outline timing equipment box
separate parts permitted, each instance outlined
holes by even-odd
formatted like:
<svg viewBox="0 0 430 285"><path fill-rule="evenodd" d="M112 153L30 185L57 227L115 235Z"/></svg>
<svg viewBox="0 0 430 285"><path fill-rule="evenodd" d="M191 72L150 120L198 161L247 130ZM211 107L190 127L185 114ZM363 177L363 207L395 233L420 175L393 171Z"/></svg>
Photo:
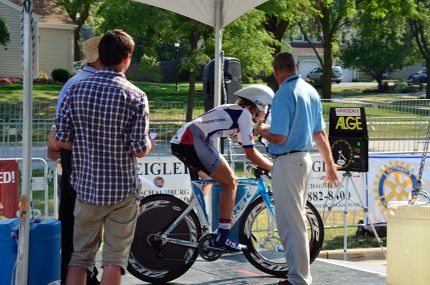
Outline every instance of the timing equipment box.
<svg viewBox="0 0 430 285"><path fill-rule="evenodd" d="M368 134L366 122L365 111L363 107L356 108L354 107L331 107L330 112L329 141L331 146L333 158L335 163L342 167L340 170L344 171L363 172L368 172Z"/></svg>
<svg viewBox="0 0 430 285"><path fill-rule="evenodd" d="M368 172L368 138L344 137L329 137L329 141L331 146L333 158L335 163L343 167L339 170L345 171L360 172Z"/></svg>

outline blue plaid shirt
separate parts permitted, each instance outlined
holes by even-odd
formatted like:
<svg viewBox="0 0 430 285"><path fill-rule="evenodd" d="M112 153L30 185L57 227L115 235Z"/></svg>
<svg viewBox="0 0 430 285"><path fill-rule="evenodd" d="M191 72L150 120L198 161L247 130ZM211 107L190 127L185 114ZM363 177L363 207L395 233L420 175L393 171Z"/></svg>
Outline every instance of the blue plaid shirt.
<svg viewBox="0 0 430 285"><path fill-rule="evenodd" d="M146 150L150 145L148 134L148 125L149 107L145 93L125 79L124 74L107 69L102 69L93 76L80 81L72 86L67 93L62 103L56 121L57 130L55 136L56 140L66 142L73 141L72 172L71 182L79 197L88 203L98 205L112 205L123 199L130 193L138 193L139 183L135 154Z"/></svg>

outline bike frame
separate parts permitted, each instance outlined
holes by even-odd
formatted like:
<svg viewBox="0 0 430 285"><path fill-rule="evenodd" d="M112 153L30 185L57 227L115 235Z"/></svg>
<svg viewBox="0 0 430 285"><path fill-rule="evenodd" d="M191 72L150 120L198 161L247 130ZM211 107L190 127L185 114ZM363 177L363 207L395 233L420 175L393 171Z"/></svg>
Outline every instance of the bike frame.
<svg viewBox="0 0 430 285"><path fill-rule="evenodd" d="M195 209L203 232L203 234L212 233L208 216L206 209L206 206L203 193L201 190L202 186L206 184L215 184L216 182L211 179L192 180L192 195L193 197L189 205L161 235L161 239L165 244L167 242L189 247L198 248L198 242L192 242L168 237L169 234L186 215ZM266 186L264 178L238 178L238 185L245 185L249 187L248 191L235 205L233 209L232 226L234 226L251 202L260 196L261 196L269 211L271 216L275 221L275 211L270 197L268 188Z"/></svg>

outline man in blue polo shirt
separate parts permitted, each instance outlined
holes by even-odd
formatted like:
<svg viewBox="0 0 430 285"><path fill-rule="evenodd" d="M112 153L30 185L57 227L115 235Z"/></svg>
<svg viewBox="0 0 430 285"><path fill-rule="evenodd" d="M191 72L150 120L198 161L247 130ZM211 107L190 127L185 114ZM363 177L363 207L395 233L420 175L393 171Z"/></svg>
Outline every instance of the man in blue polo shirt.
<svg viewBox="0 0 430 285"><path fill-rule="evenodd" d="M288 262L288 271L287 280L280 280L279 284L307 285L311 283L309 251L305 218L305 207L307 195L307 182L311 169L312 161L309 152L313 146L312 141L314 141L325 163L326 175L327 182L336 184L340 183L337 173L337 167L333 160L327 136L324 130L325 124L323 119L321 102L317 91L297 74L296 64L291 53L281 52L276 55L273 61L274 76L281 87L276 93L272 103L272 117L270 126L262 122L257 123L256 132L269 141L269 151L274 160L272 175L272 185L275 202L283 205L283 207L275 207L278 229L285 251L285 255Z"/></svg>

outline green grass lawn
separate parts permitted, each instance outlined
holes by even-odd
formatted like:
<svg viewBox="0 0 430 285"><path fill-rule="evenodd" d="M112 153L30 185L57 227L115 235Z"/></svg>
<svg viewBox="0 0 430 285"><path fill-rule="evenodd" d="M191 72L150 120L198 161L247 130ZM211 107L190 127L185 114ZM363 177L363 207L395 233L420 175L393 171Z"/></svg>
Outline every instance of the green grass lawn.
<svg viewBox="0 0 430 285"><path fill-rule="evenodd" d="M342 89L335 85L333 89L333 101L323 101L323 111L326 116L331 107L349 107L366 106L366 116L370 122L376 117L401 117L409 121L426 121L430 113L428 106L408 106L408 100L413 98L415 103L418 96L385 94L369 94L367 88ZM151 120L175 124L170 127L163 126L164 129L176 130L182 123L185 118L186 103L188 98L188 83L180 83L178 92L175 83L164 83L132 82L147 94L151 110ZM56 100L63 85L57 84L33 84L33 117L38 119L53 120L55 112ZM0 118L5 121L22 117L21 104L17 104L16 101L22 101L22 84L14 84L12 85L0 85L0 100L2 100L0 107ZM417 125L403 125L401 130L398 125L393 124L381 128L377 126L368 131L371 136L380 138L389 137L393 134L405 137L412 137L425 134L426 128L421 128ZM202 82L197 82L194 101L193 118L203 113L203 105ZM166 133L166 137L172 134ZM162 132L162 129L156 131ZM336 99L342 98L347 100Z"/></svg>
<svg viewBox="0 0 430 285"><path fill-rule="evenodd" d="M132 82L147 94L149 101L160 101L185 102L187 101L188 87L188 83L179 83L179 90L177 93L175 83L160 83L138 82ZM60 91L63 85L59 84L33 84L33 100L57 100ZM23 87L21 83L8 85L0 85L0 100L14 100L23 101ZM202 87L202 82L196 84L196 91L195 102L203 102Z"/></svg>

